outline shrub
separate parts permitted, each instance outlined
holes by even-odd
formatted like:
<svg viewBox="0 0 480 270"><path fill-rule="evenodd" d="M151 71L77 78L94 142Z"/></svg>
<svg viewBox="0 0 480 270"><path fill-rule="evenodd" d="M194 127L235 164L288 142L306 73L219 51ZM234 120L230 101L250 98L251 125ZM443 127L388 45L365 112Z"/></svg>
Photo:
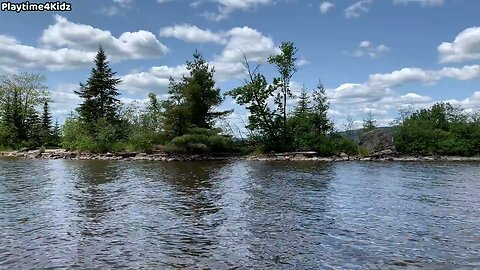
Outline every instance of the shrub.
<svg viewBox="0 0 480 270"><path fill-rule="evenodd" d="M358 148L358 154L362 157L366 157L369 153L368 149L366 147L360 146Z"/></svg>
<svg viewBox="0 0 480 270"><path fill-rule="evenodd" d="M227 152L231 150L233 146L233 142L230 138L223 136L217 135L213 135L208 138L208 142L209 148L211 152Z"/></svg>
<svg viewBox="0 0 480 270"><path fill-rule="evenodd" d="M356 144L353 140L342 137L338 136L340 137L332 138L333 143L333 147L337 155L341 152L343 152L349 155L353 155L357 153L357 148Z"/></svg>
<svg viewBox="0 0 480 270"><path fill-rule="evenodd" d="M142 132L135 132L129 137L128 144L128 148L131 150L137 150L147 152L152 150L154 146L153 141L153 135L152 133Z"/></svg>

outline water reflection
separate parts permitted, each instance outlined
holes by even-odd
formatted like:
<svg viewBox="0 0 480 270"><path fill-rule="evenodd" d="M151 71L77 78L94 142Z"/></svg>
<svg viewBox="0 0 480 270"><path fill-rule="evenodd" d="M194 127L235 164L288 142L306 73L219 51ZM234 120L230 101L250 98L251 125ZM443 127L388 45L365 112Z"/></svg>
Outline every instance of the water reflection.
<svg viewBox="0 0 480 270"><path fill-rule="evenodd" d="M474 163L346 163L331 164L300 162L228 162L186 163L14 160L0 160L0 268L58 268L103 269L107 268L154 269L184 268L191 269L340 269L451 268L480 268L480 235L478 227L480 200L480 167Z"/></svg>

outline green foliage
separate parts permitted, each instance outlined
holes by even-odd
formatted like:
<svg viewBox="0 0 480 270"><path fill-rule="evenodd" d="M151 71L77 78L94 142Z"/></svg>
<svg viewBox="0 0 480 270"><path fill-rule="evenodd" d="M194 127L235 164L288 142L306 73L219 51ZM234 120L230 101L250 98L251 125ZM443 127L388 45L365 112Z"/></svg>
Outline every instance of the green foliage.
<svg viewBox="0 0 480 270"><path fill-rule="evenodd" d="M296 63L297 59L295 56L298 50L292 42L283 42L280 46L280 53L276 55L273 55L268 58L268 62L274 65L279 73L279 77L273 79L273 88L282 90L275 96L275 104L277 105L277 109L283 117L282 121L283 125L282 124L283 130L282 135L287 135L287 100L293 97L290 87L290 83L293 76L298 70L298 67Z"/></svg>
<svg viewBox="0 0 480 270"><path fill-rule="evenodd" d="M369 111L369 112L366 119L364 117L363 124L363 132L367 132L375 129L376 127L376 121L374 118L372 111Z"/></svg>
<svg viewBox="0 0 480 270"><path fill-rule="evenodd" d="M40 105L49 102L49 93L45 84L45 77L37 74L22 73L0 77L0 144L6 147L17 148L28 146L38 146L43 143L40 137L40 130L41 122L36 108Z"/></svg>
<svg viewBox="0 0 480 270"><path fill-rule="evenodd" d="M114 76L116 75L109 66L105 52L101 46L100 47L94 60L95 66L91 71L90 76L87 80L86 84L80 84L80 90L75 92L83 101L77 109L79 114L79 118L87 127L90 134L95 137L97 133L106 132L97 129L100 119L105 119L106 122L115 123L119 121L118 110L120 103L117 97L119 93L116 86L122 81Z"/></svg>
<svg viewBox="0 0 480 270"><path fill-rule="evenodd" d="M288 126L292 136L292 149L299 151L306 151L313 150L317 151L319 155L326 156L330 156L342 152L351 151L350 147L344 138L337 136L333 133L333 125L327 114L329 107L329 103L327 99L323 85L319 82L317 89L312 93L312 102L305 88L304 88L301 94L299 102L291 115L288 119Z"/></svg>
<svg viewBox="0 0 480 270"><path fill-rule="evenodd" d="M281 128L278 121L275 121L279 116L276 111L271 109L268 104L268 99L273 96L275 89L271 86L269 86L264 75L257 73L257 67L253 71L245 58L245 65L249 75L244 85L226 93L233 97L239 105L245 106L250 113L248 117L248 123L246 127L248 129L252 132L252 139L263 145L271 144L275 144L280 141L281 133L280 134Z"/></svg>
<svg viewBox="0 0 480 270"><path fill-rule="evenodd" d="M361 157L365 157L367 156L369 152L367 148L362 146L361 146L359 147L358 148L358 153Z"/></svg>
<svg viewBox="0 0 480 270"><path fill-rule="evenodd" d="M215 68L210 68L208 64L203 58L201 54L196 51L193 55L193 62L187 61L187 68L189 71L189 76L184 76L181 81L177 82L171 78L169 88L169 98L161 104L164 110L163 128L172 138L186 134L187 130L192 127L211 129L215 123L216 120L232 112L231 111L219 112L212 111L214 108L220 105L223 100L220 94L220 89L215 86L214 76Z"/></svg>
<svg viewBox="0 0 480 270"><path fill-rule="evenodd" d="M358 153L357 144L352 140L348 138L343 137L339 135L333 135L331 139L333 143L333 150L337 155L342 152L347 154L350 155L354 155Z"/></svg>
<svg viewBox="0 0 480 270"><path fill-rule="evenodd" d="M167 152L188 153L213 153L230 152L234 150L234 144L231 138L224 136L218 135L209 131L207 135L206 130L202 130L196 129L197 134L185 134L181 136L173 138L167 145Z"/></svg>
<svg viewBox="0 0 480 270"><path fill-rule="evenodd" d="M408 154L430 155L434 154L445 155L457 155L468 156L480 154L480 126L475 114L467 114L448 103L437 103L430 108L418 110L407 114L403 114L402 119L397 120L398 125L395 129L395 143L398 150L403 153Z"/></svg>
<svg viewBox="0 0 480 270"><path fill-rule="evenodd" d="M140 132L135 132L129 136L128 141L128 146L129 150L138 150L144 152L148 152L153 150L154 146L154 138L153 140L154 135L152 133Z"/></svg>
<svg viewBox="0 0 480 270"><path fill-rule="evenodd" d="M82 152L99 153L114 152L120 148L118 143L122 142L117 131L118 131L118 127L111 123L105 118L98 119L94 126L98 133L94 135L90 134L89 126L82 121L77 117L70 116L66 121L63 127L63 138L62 147L68 150L76 150Z"/></svg>

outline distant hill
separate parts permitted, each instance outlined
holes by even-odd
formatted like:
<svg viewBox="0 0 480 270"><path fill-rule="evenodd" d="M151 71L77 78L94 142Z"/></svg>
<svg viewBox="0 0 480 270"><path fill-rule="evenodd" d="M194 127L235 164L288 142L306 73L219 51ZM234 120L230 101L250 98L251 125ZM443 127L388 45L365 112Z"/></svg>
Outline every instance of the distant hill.
<svg viewBox="0 0 480 270"><path fill-rule="evenodd" d="M339 134L346 137L351 139L355 141L358 141L359 138L362 133L363 129L357 129L355 130L351 130L339 132ZM394 127L378 127L378 129L380 129L392 134L393 134L393 131Z"/></svg>

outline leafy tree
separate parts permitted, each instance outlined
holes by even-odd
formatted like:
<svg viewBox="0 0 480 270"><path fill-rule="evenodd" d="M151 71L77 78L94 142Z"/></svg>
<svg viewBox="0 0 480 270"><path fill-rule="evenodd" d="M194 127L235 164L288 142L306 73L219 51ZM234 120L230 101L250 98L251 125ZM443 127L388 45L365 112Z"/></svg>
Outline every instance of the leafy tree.
<svg viewBox="0 0 480 270"><path fill-rule="evenodd" d="M269 57L268 60L269 63L275 65L279 73L280 77L274 79L273 84L275 87L281 89L281 92L276 95L275 102L278 107L279 112L283 115L283 125L284 133L286 132L287 122L287 99L293 97L290 87L290 83L293 76L298 70L298 67L296 63L297 59L295 56L298 50L292 42L283 42L280 46L280 53Z"/></svg>
<svg viewBox="0 0 480 270"><path fill-rule="evenodd" d="M164 110L164 116L162 125L165 131L170 138L181 136L186 133L189 125L188 121L189 117L189 112L187 108L185 99L182 92L182 84L174 81L173 78L170 78L169 91L168 90L169 95L167 100L162 103L162 106Z"/></svg>
<svg viewBox="0 0 480 270"><path fill-rule="evenodd" d="M157 96L153 93L149 93L148 97L149 101L146 108L146 112L143 117L144 126L146 129L151 130L156 132L160 132L161 130L161 124L163 112L162 110L162 106L161 102L158 101Z"/></svg>
<svg viewBox="0 0 480 270"><path fill-rule="evenodd" d="M80 84L80 90L75 92L83 101L77 109L81 120L86 124L92 134L96 134L95 126L97 126L97 121L104 119L110 123L115 123L119 121L118 112L118 108L120 103L117 97L119 93L116 86L122 81L115 77L116 73L109 66L105 52L101 46L100 47L94 60L95 66L91 71L90 76L87 80L86 84Z"/></svg>
<svg viewBox="0 0 480 270"><path fill-rule="evenodd" d="M22 73L0 77L0 120L3 128L0 144L8 145L14 148L27 145L33 141L38 141L31 137L36 133L32 130L37 127L31 123L37 115L35 108L40 105L49 100L49 93L45 84L45 77L37 74Z"/></svg>
<svg viewBox="0 0 480 270"><path fill-rule="evenodd" d="M259 65L252 69L245 55L244 56L244 63L248 76L245 80L244 85L227 92L227 94L233 97L239 105L245 106L249 112L247 128L252 132L252 137L260 143L264 144L269 150L274 149L279 144L280 132L282 126L278 124L275 120L279 116L276 111L271 109L268 104L268 99L274 96L275 88L267 83L267 81L264 75L258 72Z"/></svg>
<svg viewBox="0 0 480 270"><path fill-rule="evenodd" d="M480 127L476 119L475 114L467 114L460 109L455 107L448 103L438 103L429 108L421 109L411 113L402 121L398 125L395 129L395 141L397 149L406 154L430 154L453 155L472 155L480 153Z"/></svg>

